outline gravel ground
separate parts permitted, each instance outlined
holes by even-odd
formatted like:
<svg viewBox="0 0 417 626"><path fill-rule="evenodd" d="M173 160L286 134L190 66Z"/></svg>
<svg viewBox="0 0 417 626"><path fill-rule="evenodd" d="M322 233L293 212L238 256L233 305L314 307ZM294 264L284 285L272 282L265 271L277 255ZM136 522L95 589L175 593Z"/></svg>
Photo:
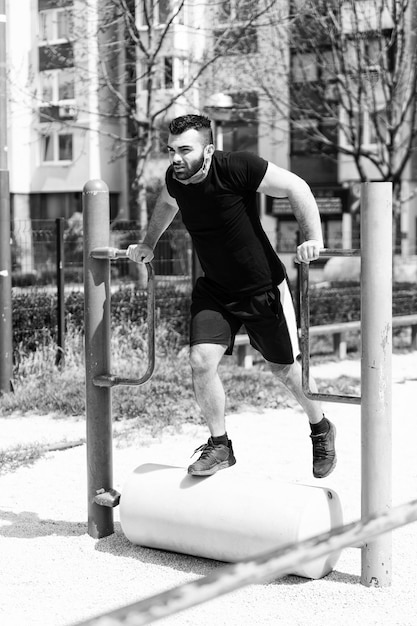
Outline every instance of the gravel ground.
<svg viewBox="0 0 417 626"><path fill-rule="evenodd" d="M218 562L133 546L124 537L115 511L115 534L96 541L86 534L86 453L84 445L52 453L29 468L23 468L1 477L0 536L0 623L5 626L67 626L203 576L223 565ZM312 626L333 623L340 625L417 626L417 537L415 523L393 532L392 586L378 589L360 586L360 550L354 547L344 550L333 572L321 580L311 580L290 576L264 584L252 585L159 622L163 626L250 626L255 625ZM338 428L338 466L330 477L319 482L311 476L311 453L306 420L300 411L293 409L246 412L228 416L228 429L242 473L256 471L259 476L271 476L290 481L334 488L341 498L346 523L360 516L360 408L354 405L328 404L325 411ZM417 352L393 356L393 505L415 499L417 473L416 444ZM140 433L114 448L114 487L121 491L126 478L136 466L148 462L187 466L191 452L208 437L203 427L187 426L178 435L168 431L160 440L141 441ZM29 441L55 442L84 437L83 420L58 420L47 417L0 418L1 449ZM360 366L358 360L316 366L312 372L318 377L333 378L343 374L359 376Z"/></svg>

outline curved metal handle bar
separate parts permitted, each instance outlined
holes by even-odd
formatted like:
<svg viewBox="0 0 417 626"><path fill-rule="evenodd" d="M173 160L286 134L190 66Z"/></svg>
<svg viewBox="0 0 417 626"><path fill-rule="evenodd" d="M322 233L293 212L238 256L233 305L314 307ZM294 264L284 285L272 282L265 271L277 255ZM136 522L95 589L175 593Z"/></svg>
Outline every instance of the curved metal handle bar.
<svg viewBox="0 0 417 626"><path fill-rule="evenodd" d="M302 387L305 396L312 400L341 403L361 404L361 396L351 396L321 393L312 392L310 388L310 375L309 371L310 363L310 344L309 329L310 309L309 286L309 263L301 263L300 315L301 329L301 346L302 368ZM320 258L329 258L334 256L345 257L355 257L360 256L360 249L323 249L320 253Z"/></svg>
<svg viewBox="0 0 417 626"><path fill-rule="evenodd" d="M93 379L93 385L100 387L112 387L120 385L137 386L141 385L149 380L153 373L155 365L155 279L153 267L151 263L145 263L148 275L147 292L147 314L148 330L147 334L148 356L148 362L146 372L139 378L124 378L111 374L98 376ZM96 259L111 260L123 258L127 258L127 250L121 250L109 247L107 248L97 248L92 251L91 256Z"/></svg>

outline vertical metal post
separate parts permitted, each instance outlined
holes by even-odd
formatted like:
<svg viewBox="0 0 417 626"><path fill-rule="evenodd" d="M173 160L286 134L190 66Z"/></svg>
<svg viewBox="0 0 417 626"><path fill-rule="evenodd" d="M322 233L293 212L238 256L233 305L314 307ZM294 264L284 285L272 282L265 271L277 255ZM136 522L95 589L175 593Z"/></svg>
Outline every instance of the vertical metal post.
<svg viewBox="0 0 417 626"><path fill-rule="evenodd" d="M362 518L386 513L391 507L392 487L392 456L391 379L392 324L392 183L363 183L361 198L361 256L362 262L361 277L362 343L361 372L361 448L362 470ZM362 560L361 583L366 586L387 586L391 584L391 564L392 546L391 534L385 534L365 543L362 549Z"/></svg>
<svg viewBox="0 0 417 626"><path fill-rule="evenodd" d="M64 268L64 228L65 222L64 218L56 218L56 258L57 280L57 346L58 346L55 363L58 366L63 365L65 352L65 291Z"/></svg>
<svg viewBox="0 0 417 626"><path fill-rule="evenodd" d="M0 393L12 391L12 358L13 353L12 336L12 300L11 277L11 247L10 243L11 231L9 177L7 151L8 147L7 136L7 91L6 52L6 7L5 0L0 0Z"/></svg>
<svg viewBox="0 0 417 626"><path fill-rule="evenodd" d="M90 255L93 248L109 246L110 224L109 193L107 185L101 180L91 180L84 185L83 196L84 260L86 390L88 514L88 532L91 537L98 538L108 536L114 532L112 508L98 505L94 500L98 490L108 491L113 488L111 392L110 388L95 386L93 382L94 377L110 373L110 260L95 259Z"/></svg>

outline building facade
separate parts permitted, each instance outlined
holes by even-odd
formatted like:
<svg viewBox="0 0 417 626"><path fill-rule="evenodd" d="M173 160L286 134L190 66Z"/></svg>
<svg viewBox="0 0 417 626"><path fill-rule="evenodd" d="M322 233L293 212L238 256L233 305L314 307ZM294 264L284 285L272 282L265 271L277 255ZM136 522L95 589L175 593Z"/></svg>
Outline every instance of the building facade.
<svg viewBox="0 0 417 626"><path fill-rule="evenodd" d="M214 120L217 147L227 150L248 149L301 175L311 185L321 210L327 247L349 247L358 245L358 230L360 175L354 159L345 148L350 136L343 132L346 109L341 104L341 92L334 98L335 78L323 62L332 44L327 41L322 54L314 54L314 37L306 46L305 20L296 25L303 38L294 37L294 17L304 4L286 0L254 3L250 0L227 0L217 4L186 0L127 0L131 23L117 12L118 3L95 0L11 0L7 3L10 106L9 115L9 161L12 215L15 221L66 218L81 210L82 187L90 178L104 178L110 189L112 218L139 219L143 228L152 203L145 195L160 186L167 163L165 148L167 120L186 112L204 112ZM286 199L260 199L261 218L274 245L289 261L294 254L298 228ZM417 163L412 156L401 174L403 199L400 222L399 250L406 254L416 254L417 204ZM380 27L372 16L383 0L363 0L356 2L364 16L360 25L364 42ZM369 150L374 149L369 109L357 107L358 127ZM415 8L405 19L410 50L415 54ZM341 33L352 28L350 1L332 4L346 5ZM132 197L142 192L146 201L135 210ZM308 104L315 115L301 114L300 97ZM321 103L312 86L326 85ZM387 37L391 28L389 10L382 29ZM383 179L368 166L366 177L371 180ZM317 133L330 142L317 142Z"/></svg>

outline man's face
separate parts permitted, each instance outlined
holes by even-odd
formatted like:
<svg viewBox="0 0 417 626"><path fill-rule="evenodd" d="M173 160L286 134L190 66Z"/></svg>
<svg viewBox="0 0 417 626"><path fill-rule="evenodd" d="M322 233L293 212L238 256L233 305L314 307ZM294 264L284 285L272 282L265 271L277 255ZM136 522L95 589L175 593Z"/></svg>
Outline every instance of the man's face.
<svg viewBox="0 0 417 626"><path fill-rule="evenodd" d="M189 178L199 171L203 165L204 161L204 146L205 148L204 134L194 129L190 129L179 135L169 135L168 144L168 152L170 161L173 166L176 177L181 180L185 180Z"/></svg>

